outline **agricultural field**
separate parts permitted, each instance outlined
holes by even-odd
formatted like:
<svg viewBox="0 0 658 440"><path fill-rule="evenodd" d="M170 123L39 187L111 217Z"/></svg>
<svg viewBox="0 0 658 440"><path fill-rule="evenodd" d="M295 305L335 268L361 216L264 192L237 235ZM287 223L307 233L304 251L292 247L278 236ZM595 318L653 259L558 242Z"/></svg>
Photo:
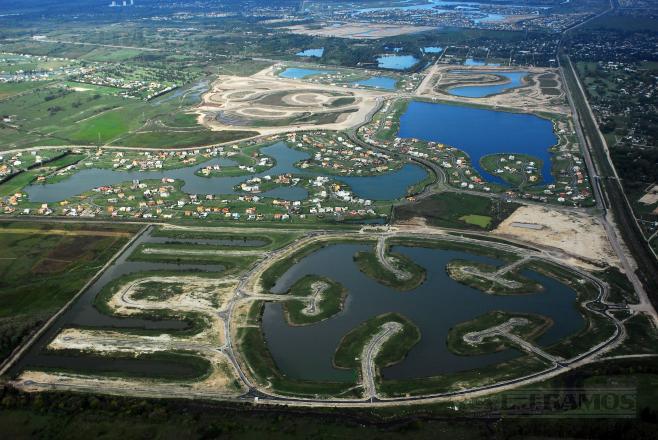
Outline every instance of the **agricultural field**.
<svg viewBox="0 0 658 440"><path fill-rule="evenodd" d="M236 131L229 133L213 132L197 124L193 120L174 115L180 111L185 112L186 106L176 100L165 100L145 102L110 94L93 87L74 86L56 82L42 82L39 86L0 101L0 114L8 115L5 122L0 123L1 150L47 145L115 145L163 148L186 146L199 146L230 141L251 135L249 131Z"/></svg>
<svg viewBox="0 0 658 440"><path fill-rule="evenodd" d="M0 354L3 359L37 329L78 292L136 231L135 227L103 225L77 225L45 223L2 222L0 226L0 247L4 250L0 265L0 327L2 342Z"/></svg>

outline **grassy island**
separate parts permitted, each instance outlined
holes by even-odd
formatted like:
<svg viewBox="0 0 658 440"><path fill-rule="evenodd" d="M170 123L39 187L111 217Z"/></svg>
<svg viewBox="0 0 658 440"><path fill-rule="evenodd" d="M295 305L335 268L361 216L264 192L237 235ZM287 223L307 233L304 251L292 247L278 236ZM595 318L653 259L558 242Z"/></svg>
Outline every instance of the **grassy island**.
<svg viewBox="0 0 658 440"><path fill-rule="evenodd" d="M406 291L415 289L422 284L425 279L426 273L425 269L415 263L407 257L396 253L387 253L387 257L395 268L406 275L406 277L401 277L382 265L375 254L371 252L359 252L354 255L354 260L360 271L381 283L387 286L400 290Z"/></svg>
<svg viewBox="0 0 658 440"><path fill-rule="evenodd" d="M528 341L532 341L544 333L552 324L552 320L542 315L514 313L502 311L491 311L472 320L461 323L450 329L447 339L448 348L455 354L466 356L486 354L505 350L514 346L512 342L506 337L499 335L484 338L480 343L470 343L464 339L464 335L475 332L479 332L505 324L514 318L521 318L526 322L509 328L509 332Z"/></svg>
<svg viewBox="0 0 658 440"><path fill-rule="evenodd" d="M307 275L296 282L291 288L288 293L293 296L306 297L305 299L296 299L284 302L284 310L287 322L292 325L305 325L315 323L329 318L340 312L343 308L344 302L346 297L347 291L342 285L325 277L321 277L316 275Z"/></svg>
<svg viewBox="0 0 658 440"><path fill-rule="evenodd" d="M498 268L487 264L464 260L453 260L446 265L446 270L449 276L454 280L465 285L482 291L490 294L501 295L512 295L534 293L541 291L544 286L518 273L515 268L506 272L504 267Z"/></svg>
<svg viewBox="0 0 658 440"><path fill-rule="evenodd" d="M375 359L376 365L381 368L401 362L412 348L420 341L421 336L419 328L405 317L396 313L387 313L372 318L364 322L345 335L341 340L334 356L334 365L339 368L351 369L360 368L360 357L363 349L373 336L378 333L382 325L388 322L399 322L403 327L402 331L395 334L385 342Z"/></svg>

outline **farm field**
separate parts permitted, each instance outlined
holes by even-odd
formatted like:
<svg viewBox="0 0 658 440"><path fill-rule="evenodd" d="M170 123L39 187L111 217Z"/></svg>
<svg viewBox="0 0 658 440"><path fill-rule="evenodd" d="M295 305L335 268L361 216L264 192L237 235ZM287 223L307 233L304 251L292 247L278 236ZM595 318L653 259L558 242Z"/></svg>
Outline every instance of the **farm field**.
<svg viewBox="0 0 658 440"><path fill-rule="evenodd" d="M4 358L39 326L74 296L77 292L129 239L137 229L133 227L102 225L80 225L36 223L2 223L0 225L0 247L3 251L0 261L0 358Z"/></svg>

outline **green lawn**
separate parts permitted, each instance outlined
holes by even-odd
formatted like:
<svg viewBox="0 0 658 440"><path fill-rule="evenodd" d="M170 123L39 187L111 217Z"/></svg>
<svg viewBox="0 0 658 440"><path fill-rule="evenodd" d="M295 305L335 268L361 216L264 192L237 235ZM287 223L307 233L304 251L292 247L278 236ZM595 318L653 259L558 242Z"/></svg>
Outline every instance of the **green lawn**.
<svg viewBox="0 0 658 440"><path fill-rule="evenodd" d="M80 129L71 135L71 140L85 144L94 144L98 142L107 142L128 131L134 121L132 118L133 115L119 108L104 113L87 120L80 124Z"/></svg>
<svg viewBox="0 0 658 440"><path fill-rule="evenodd" d="M188 112L192 107L175 99L150 102L118 96L117 89L72 82L33 83L30 89L0 86L0 114L12 115L12 125L0 124L0 149L25 148L37 145L55 145L72 144L93 145L109 143L134 147L150 147L155 148L200 146L235 140L255 135L255 132L243 130L214 132L198 124ZM77 87L91 90L75 90L71 87Z"/></svg>
<svg viewBox="0 0 658 440"><path fill-rule="evenodd" d="M492 221L492 217L488 216L473 214L460 217L459 219L469 224L478 226L483 229L488 229Z"/></svg>

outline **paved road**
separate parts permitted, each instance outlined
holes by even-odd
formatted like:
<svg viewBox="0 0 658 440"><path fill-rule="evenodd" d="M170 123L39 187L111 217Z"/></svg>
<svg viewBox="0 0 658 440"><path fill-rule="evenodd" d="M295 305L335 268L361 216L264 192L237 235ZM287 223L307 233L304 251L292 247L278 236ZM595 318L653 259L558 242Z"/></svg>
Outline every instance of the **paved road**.
<svg viewBox="0 0 658 440"><path fill-rule="evenodd" d="M402 280L406 280L411 278L411 274L408 273L400 269L393 264L392 263L390 257L386 257L386 243L385 245L386 236L382 235L378 237L375 251L377 258L381 265L387 270L394 274L397 279Z"/></svg>
<svg viewBox="0 0 658 440"><path fill-rule="evenodd" d="M377 376L375 360L383 345L387 341L398 332L402 331L403 327L400 323L391 321L383 324L380 328L379 332L375 334L364 348L361 357L361 371L365 398L371 401L377 398L376 379Z"/></svg>
<svg viewBox="0 0 658 440"><path fill-rule="evenodd" d="M554 366L558 365L563 361L562 357L550 355L535 345L512 333L514 327L525 325L529 323L527 319L519 317L513 317L506 322L496 326L480 331L468 333L463 336L464 341L477 344L481 343L484 339L498 336L508 339L514 344L527 352L532 353L547 360Z"/></svg>
<svg viewBox="0 0 658 440"><path fill-rule="evenodd" d="M307 303L306 307L303 309L303 313L311 316L316 315L321 312L318 309L318 303L323 299L323 294L329 286L325 282L321 281L316 281L311 286L312 292L310 296L306 299Z"/></svg>

